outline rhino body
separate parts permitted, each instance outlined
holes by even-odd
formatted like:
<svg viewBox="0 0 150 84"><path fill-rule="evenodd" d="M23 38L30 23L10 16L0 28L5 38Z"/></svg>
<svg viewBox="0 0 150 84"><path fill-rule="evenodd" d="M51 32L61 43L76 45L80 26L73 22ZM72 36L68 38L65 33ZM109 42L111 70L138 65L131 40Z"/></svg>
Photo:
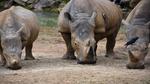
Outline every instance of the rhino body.
<svg viewBox="0 0 150 84"><path fill-rule="evenodd" d="M144 61L146 54L147 56L148 51L148 47L150 40L150 10L149 12L150 6L150 0L141 0L138 5L134 8L128 16L126 20L127 21L123 21L125 25L126 28L127 26L127 31L126 33L128 41L127 43L130 43L127 45L127 49L129 54L129 63L127 64L127 68L132 69L141 69L145 68L144 65Z"/></svg>
<svg viewBox="0 0 150 84"><path fill-rule="evenodd" d="M29 10L26 9L19 6L12 6L12 7L8 9L1 12L0 13L0 52L3 65L11 69L20 69L21 67L20 60L21 62L21 56L22 50L25 46L26 48L25 50L26 54L25 59L27 60L31 60L35 58L33 57L32 53L32 49L33 43L36 39L38 35L39 31L39 27L37 19L35 14Z"/></svg>
<svg viewBox="0 0 150 84"><path fill-rule="evenodd" d="M104 38L107 38L106 52L106 56L115 56L113 50L116 41L115 40L117 34L120 27L121 20L122 18L122 14L120 10L116 5L111 2L107 0L71 0L63 9L60 13L58 23L59 27L59 31L62 35L62 36L66 43L67 48L67 52L66 53L63 57L65 59L74 59L76 58L74 54L74 52L76 52L78 61L78 63L83 64L91 64L96 63L96 50L98 41Z"/></svg>

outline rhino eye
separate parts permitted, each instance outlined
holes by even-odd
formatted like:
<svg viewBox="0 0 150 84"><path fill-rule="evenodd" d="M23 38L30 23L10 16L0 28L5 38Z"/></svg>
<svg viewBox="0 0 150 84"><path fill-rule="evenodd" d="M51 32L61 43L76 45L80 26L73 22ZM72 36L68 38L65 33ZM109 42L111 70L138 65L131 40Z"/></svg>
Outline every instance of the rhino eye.
<svg viewBox="0 0 150 84"><path fill-rule="evenodd" d="M73 43L75 47L78 47L79 46L77 41L76 41Z"/></svg>
<svg viewBox="0 0 150 84"><path fill-rule="evenodd" d="M77 46L77 44L78 43L74 42L74 45Z"/></svg>
<svg viewBox="0 0 150 84"><path fill-rule="evenodd" d="M21 39L22 42L26 42L28 40L24 39Z"/></svg>

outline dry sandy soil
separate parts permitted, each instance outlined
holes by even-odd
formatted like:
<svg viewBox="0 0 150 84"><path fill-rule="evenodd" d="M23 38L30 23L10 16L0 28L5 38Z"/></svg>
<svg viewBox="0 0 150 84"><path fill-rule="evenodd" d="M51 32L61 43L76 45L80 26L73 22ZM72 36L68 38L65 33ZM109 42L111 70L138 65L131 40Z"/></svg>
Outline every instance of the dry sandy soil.
<svg viewBox="0 0 150 84"><path fill-rule="evenodd" d="M63 54L64 54L66 50L64 42L59 34L56 29L42 28L38 40L35 42L33 51L34 55L36 58L36 60L30 61L23 60L24 56L24 54L23 53L22 62L22 69L16 71L7 69L3 68L5 67L0 66L0 84L150 84L150 54L147 56L146 61L146 69L142 70L132 70L126 69L125 65L128 61L127 51L126 50L123 46L125 42L125 38L124 34L120 33L117 38L117 43L115 49L116 54L120 57L120 59L116 59L108 58L104 57L105 53L105 45L106 41L105 39L99 42L98 48L97 52L98 58L97 64L93 65L81 65L77 64L75 60L62 60L61 58Z"/></svg>

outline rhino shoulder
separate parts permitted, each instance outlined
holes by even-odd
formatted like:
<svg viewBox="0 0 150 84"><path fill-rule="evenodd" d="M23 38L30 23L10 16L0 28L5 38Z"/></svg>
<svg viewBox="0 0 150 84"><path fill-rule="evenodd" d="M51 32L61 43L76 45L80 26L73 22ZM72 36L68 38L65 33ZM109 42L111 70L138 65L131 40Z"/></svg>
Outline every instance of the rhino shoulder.
<svg viewBox="0 0 150 84"><path fill-rule="evenodd" d="M70 29L69 25L69 22L67 18L65 18L64 14L65 12L69 12L70 4L71 6L70 1L60 12L58 19L58 23L59 29L58 31L61 32L65 32L69 33L70 31L69 27Z"/></svg>
<svg viewBox="0 0 150 84"><path fill-rule="evenodd" d="M36 17L36 14L31 11L20 6L16 6L14 9L13 13L15 14L21 18L28 19L34 17Z"/></svg>

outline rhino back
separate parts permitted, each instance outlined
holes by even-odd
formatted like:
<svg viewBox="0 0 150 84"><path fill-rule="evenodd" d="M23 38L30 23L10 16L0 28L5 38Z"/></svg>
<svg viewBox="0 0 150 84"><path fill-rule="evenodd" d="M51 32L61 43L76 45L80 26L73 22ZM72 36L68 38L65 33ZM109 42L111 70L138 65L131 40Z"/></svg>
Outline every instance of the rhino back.
<svg viewBox="0 0 150 84"><path fill-rule="evenodd" d="M24 28L23 33L28 37L27 39L28 43L32 43L37 37L39 32L39 28L38 21L35 14L31 11L26 9L19 6L12 6L12 7L8 9L1 12L0 13L0 26L1 30L3 27L3 30L7 31L7 29L5 28L8 28L3 26L7 26L9 24L13 26L13 28L12 32L17 31L22 27L19 27L23 24L25 26L25 30ZM19 25L18 27L15 25L14 24L15 21L15 24Z"/></svg>
<svg viewBox="0 0 150 84"><path fill-rule="evenodd" d="M141 0L138 5L134 8L128 16L126 20L128 22L132 24L144 24L150 21L150 13L149 8L150 10L150 6L149 3L150 5L150 0Z"/></svg>
<svg viewBox="0 0 150 84"><path fill-rule="evenodd" d="M91 16L93 12L97 12L96 23L95 33L96 32L105 32L106 30L106 24L107 26L107 28L111 28L116 26L121 21L121 17L122 17L120 9L111 2L106 0L91 0L93 1L89 0L71 0L64 8L61 12L59 17L59 21L58 25L60 26L60 31L63 32L70 32L69 26L69 22L64 16L64 12L69 12L74 18L79 15L77 14L84 13L90 16ZM107 24L106 23L107 21Z"/></svg>
<svg viewBox="0 0 150 84"><path fill-rule="evenodd" d="M31 11L26 9L19 6L16 6L14 9L14 13L17 17L18 21L20 21L21 25L22 23L25 24L27 32L26 30L26 34L30 34L29 40L28 38L29 43L34 41L37 37L39 32L39 27L37 18L35 14Z"/></svg>

